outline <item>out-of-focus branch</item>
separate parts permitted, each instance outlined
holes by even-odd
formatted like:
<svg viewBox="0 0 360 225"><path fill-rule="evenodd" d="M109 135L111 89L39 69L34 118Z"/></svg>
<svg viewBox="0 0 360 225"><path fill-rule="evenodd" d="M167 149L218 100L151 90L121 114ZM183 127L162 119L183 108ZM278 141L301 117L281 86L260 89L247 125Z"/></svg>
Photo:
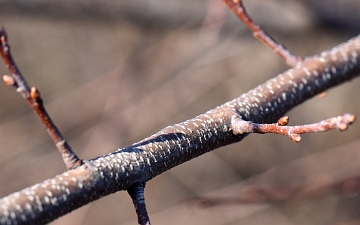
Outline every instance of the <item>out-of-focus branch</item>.
<svg viewBox="0 0 360 225"><path fill-rule="evenodd" d="M261 29L259 25L255 23L246 11L245 7L243 5L243 1L241 0L224 0L224 1L233 11L238 17L238 18L244 22L253 33L254 37L255 37L261 41L276 53L281 56L290 67L294 67L296 64L302 60L302 58L294 55L287 49L286 50L285 46L279 43L267 33L262 29Z"/></svg>
<svg viewBox="0 0 360 225"><path fill-rule="evenodd" d="M357 196L360 192L360 177L353 177L342 179L335 178L328 174L325 176L319 177L317 180L310 182L294 185L276 185L246 184L236 195L229 197L219 197L215 196L209 197L202 197L194 199L195 203L201 207L213 207L230 204L242 204L268 202L280 202L293 200L294 201L332 193L338 193L342 195L350 197Z"/></svg>

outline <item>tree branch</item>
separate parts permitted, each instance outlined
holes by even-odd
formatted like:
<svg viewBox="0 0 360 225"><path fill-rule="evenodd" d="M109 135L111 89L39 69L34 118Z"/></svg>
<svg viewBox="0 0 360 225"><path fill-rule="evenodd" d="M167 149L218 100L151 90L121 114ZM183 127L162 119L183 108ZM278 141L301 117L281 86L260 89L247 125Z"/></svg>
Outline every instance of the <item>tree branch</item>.
<svg viewBox="0 0 360 225"><path fill-rule="evenodd" d="M337 129L343 131L347 129L349 125L355 121L355 116L351 114L344 114L343 116L339 116L330 118L317 123L310 124L306 125L296 126L286 126L289 121L289 117L285 116L280 118L277 123L267 124L262 124L254 123L250 121L245 121L237 116L233 116L231 121L233 133L236 135L247 133L257 133L261 134L270 133L279 134L287 136L295 142L300 142L301 138L300 134L306 133L310 133L328 131L333 129Z"/></svg>
<svg viewBox="0 0 360 225"><path fill-rule="evenodd" d="M293 68L281 74L235 99L190 120L165 128L159 132L135 144L104 156L83 162L83 165L50 179L0 199L0 224L42 224L47 223L92 201L121 190L128 190L136 185L145 183L154 177L178 165L219 147L241 141L247 134L234 135L231 126L231 119L236 116L245 121L252 121L256 123L271 123L277 121L284 113L312 97L332 87L355 77L360 74L360 35L349 41L319 55L307 58Z"/></svg>
<svg viewBox="0 0 360 225"><path fill-rule="evenodd" d="M260 40L261 41L281 57L285 60L286 64L290 66L291 67L293 67L298 63L302 61L302 58L294 55L283 45L279 43L266 32L262 29L261 30L260 26L253 21L246 11L245 7L243 5L243 1L241 0L224 0L224 1L233 11L238 17L253 33L254 37Z"/></svg>
<svg viewBox="0 0 360 225"><path fill-rule="evenodd" d="M5 63L11 74L12 75L4 75L3 79L6 84L15 88L29 104L46 128L50 136L53 140L55 144L62 156L64 162L68 169L72 169L82 165L82 162L71 148L58 129L45 109L40 93L38 89L34 87L30 88L20 71L12 57L9 44L8 45L7 35L4 28L0 28L0 53Z"/></svg>

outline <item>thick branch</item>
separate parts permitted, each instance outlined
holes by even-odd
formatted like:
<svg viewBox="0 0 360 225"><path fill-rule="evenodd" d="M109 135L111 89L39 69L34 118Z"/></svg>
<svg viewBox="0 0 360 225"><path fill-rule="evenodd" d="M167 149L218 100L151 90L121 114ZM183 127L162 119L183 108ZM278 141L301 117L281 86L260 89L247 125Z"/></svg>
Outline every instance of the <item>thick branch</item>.
<svg viewBox="0 0 360 225"><path fill-rule="evenodd" d="M41 224L49 222L77 208L102 197L121 190L127 190L134 185L144 183L156 176L178 165L219 147L238 142L247 135L234 135L231 129L231 118L238 115L241 119L258 123L269 123L276 122L284 113L308 99L332 87L357 76L360 72L360 35L344 44L322 53L321 55L308 58L291 69L264 83L235 99L216 108L185 122L168 127L138 143L115 152L89 161L85 161L82 166L8 196L0 200L0 225L9 222Z"/></svg>

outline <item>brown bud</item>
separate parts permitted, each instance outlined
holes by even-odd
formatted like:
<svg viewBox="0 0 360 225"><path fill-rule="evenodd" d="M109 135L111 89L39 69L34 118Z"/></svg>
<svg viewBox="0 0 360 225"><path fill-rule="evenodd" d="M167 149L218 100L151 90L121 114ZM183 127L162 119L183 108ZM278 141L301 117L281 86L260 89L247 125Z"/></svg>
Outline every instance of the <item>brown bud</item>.
<svg viewBox="0 0 360 225"><path fill-rule="evenodd" d="M301 136L298 134L293 134L292 136L291 134L291 139L295 142L300 142L301 140Z"/></svg>
<svg viewBox="0 0 360 225"><path fill-rule="evenodd" d="M350 122L348 123L352 123L355 122L356 118L356 116L351 114L350 114L348 115L347 116L347 120Z"/></svg>
<svg viewBox="0 0 360 225"><path fill-rule="evenodd" d="M287 116L283 116L285 117L281 117L278 121L278 125L280 126L284 126L288 124L289 122L289 117Z"/></svg>
<svg viewBox="0 0 360 225"><path fill-rule="evenodd" d="M32 87L30 93L30 97L35 100L38 100L40 97L40 93L36 87Z"/></svg>
<svg viewBox="0 0 360 225"><path fill-rule="evenodd" d="M6 85L11 86L13 86L15 84L15 80L12 76L8 75L4 75L3 77L3 81L4 81Z"/></svg>
<svg viewBox="0 0 360 225"><path fill-rule="evenodd" d="M348 125L344 123L340 123L339 125L338 123L338 129L341 131L345 131L348 127Z"/></svg>
<svg viewBox="0 0 360 225"><path fill-rule="evenodd" d="M4 29L1 29L0 32L0 40L2 43L3 44L7 42L7 37Z"/></svg>

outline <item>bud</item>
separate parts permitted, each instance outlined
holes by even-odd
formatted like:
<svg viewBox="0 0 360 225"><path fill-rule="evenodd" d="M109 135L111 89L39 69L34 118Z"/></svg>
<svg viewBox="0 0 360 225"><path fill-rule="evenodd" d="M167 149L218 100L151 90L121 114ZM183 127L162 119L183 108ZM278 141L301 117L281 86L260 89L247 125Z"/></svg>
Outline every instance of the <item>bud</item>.
<svg viewBox="0 0 360 225"><path fill-rule="evenodd" d="M30 97L35 100L41 99L40 98L40 93L36 87L32 87L30 93Z"/></svg>
<svg viewBox="0 0 360 225"><path fill-rule="evenodd" d="M278 121L279 122L277 122L279 126L284 126L288 124L289 122L289 117L287 116L283 116L285 117L281 117Z"/></svg>
<svg viewBox="0 0 360 225"><path fill-rule="evenodd" d="M15 84L15 80L12 76L8 75L4 75L3 77L3 81L4 81L6 85L10 86L14 86Z"/></svg>

